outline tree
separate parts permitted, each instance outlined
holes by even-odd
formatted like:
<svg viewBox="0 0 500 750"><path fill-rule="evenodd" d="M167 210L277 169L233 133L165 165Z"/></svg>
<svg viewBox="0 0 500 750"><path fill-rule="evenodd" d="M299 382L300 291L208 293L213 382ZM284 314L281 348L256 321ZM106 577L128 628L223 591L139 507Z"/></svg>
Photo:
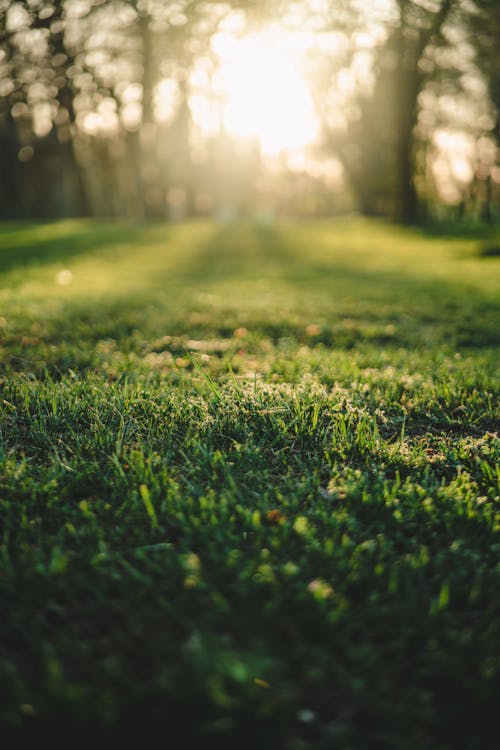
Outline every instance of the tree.
<svg viewBox="0 0 500 750"><path fill-rule="evenodd" d="M347 107L347 121L340 129L328 126L328 113L324 111L328 143L336 150L364 213L392 215L398 222L416 222L420 215L418 195L415 184L416 166L416 131L420 95L439 67L439 51L447 46L446 27L459 22L463 9L461 0L396 0L392 6L387 5L376 15L367 8L365 16L356 15L356 0L351 0L351 16L345 13L346 2L338 3L343 12L342 21L335 27L350 41L344 59L344 68L333 77L337 79L347 71L354 69L362 56L372 58L369 73L373 81L361 80L359 72ZM359 38L368 37L368 48L360 47ZM330 33L333 25L330 21L325 30Z"/></svg>
<svg viewBox="0 0 500 750"><path fill-rule="evenodd" d="M488 86L488 91L492 106L492 124L488 135L493 145L494 156L486 159L481 164L481 154L480 159L478 180L484 184L484 198L481 212L484 219L489 221L493 218L494 204L494 183L500 183L500 37L500 4L494 0L476 0L476 12L469 13L468 22L471 40L475 47L478 65L483 74ZM497 201L500 201L500 195L497 187Z"/></svg>
<svg viewBox="0 0 500 750"><path fill-rule="evenodd" d="M5 216L83 214L89 211L88 191L95 194L98 186L110 183L110 188L91 198L92 210L127 212L131 206L130 195L133 191L133 214L145 217L165 216L165 187L157 157L160 137L154 111L155 90L160 78L169 75L184 77L196 54L209 43L212 30L229 5L222 3L211 9L202 0L189 0L167 3L156 0L91 0L86 5L70 0L55 0L51 5L38 0L23 1L5 0L0 6L0 41L4 55L0 60L0 92L5 92L0 101L0 153L3 167L0 191ZM127 131L119 117L115 118L113 140L98 128L89 131L86 116L113 102L119 116L122 103L119 94L129 83L140 87L140 116L136 125ZM205 34L198 34L196 45L190 45L203 22ZM183 124L187 132L188 119L184 118Z"/></svg>

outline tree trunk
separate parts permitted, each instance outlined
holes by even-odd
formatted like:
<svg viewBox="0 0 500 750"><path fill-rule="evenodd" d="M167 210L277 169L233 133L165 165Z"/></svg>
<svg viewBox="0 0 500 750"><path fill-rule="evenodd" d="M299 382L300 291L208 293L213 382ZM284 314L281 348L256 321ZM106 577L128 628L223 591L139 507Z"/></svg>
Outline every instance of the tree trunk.
<svg viewBox="0 0 500 750"><path fill-rule="evenodd" d="M415 223L419 216L419 201L414 182L415 167L413 135L417 117L417 99L420 86L418 70L402 71L399 79L398 96L396 163L396 178L395 217L398 222L410 224Z"/></svg>
<svg viewBox="0 0 500 750"><path fill-rule="evenodd" d="M72 56L66 45L63 26L60 31L51 34L49 44L53 59L57 56L65 60L60 72L64 82L58 90L57 99L61 114L67 115L67 121L55 126L60 153L61 163L65 172L65 182L71 192L68 198L68 210L70 214L81 216L88 216L90 212L89 202L82 170L75 153L74 143L75 127L74 93L66 72L75 62L74 56ZM55 5L55 10L51 20L64 21L63 1L59 0Z"/></svg>
<svg viewBox="0 0 500 750"><path fill-rule="evenodd" d="M156 71L154 63L154 36L151 26L151 16L145 12L139 14L139 31L141 40L143 69L142 82L142 119L139 131L139 139L136 143L135 164L137 182L140 186L143 216L148 219L165 219L165 192L160 177L160 166L158 162L158 139L157 124L155 120L153 95L156 82Z"/></svg>
<svg viewBox="0 0 500 750"><path fill-rule="evenodd" d="M8 110L9 105L7 101L5 105L7 109L0 118L0 217L4 219L21 218L26 214L26 210L21 181L21 166L18 159L20 145L15 124Z"/></svg>

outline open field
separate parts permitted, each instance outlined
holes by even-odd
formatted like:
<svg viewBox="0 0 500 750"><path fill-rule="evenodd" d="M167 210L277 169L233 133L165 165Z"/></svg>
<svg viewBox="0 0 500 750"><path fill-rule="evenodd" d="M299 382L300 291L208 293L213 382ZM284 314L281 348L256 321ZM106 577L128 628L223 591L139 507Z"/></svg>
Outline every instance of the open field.
<svg viewBox="0 0 500 750"><path fill-rule="evenodd" d="M145 226L73 221L51 224L3 225L0 231L0 598L0 735L31 748L45 737L74 747L120 739L123 746L276 750L491 750L498 747L497 711L500 692L500 510L498 453L498 378L500 327L500 258L481 251L483 240L432 235L359 220L318 223L220 226L208 223Z"/></svg>

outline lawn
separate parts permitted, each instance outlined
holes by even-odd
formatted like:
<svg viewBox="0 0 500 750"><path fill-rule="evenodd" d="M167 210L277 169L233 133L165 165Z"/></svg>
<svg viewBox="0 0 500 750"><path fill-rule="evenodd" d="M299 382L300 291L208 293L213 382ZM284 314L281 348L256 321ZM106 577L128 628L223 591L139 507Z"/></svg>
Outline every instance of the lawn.
<svg viewBox="0 0 500 750"><path fill-rule="evenodd" d="M500 523L498 418L500 314L500 259L487 249L488 238L446 236L356 219L323 222L219 225L203 221L169 226L73 221L39 224L4 224L0 229L0 734L10 747L60 742L66 747L121 747L280 750L491 750L498 747L497 717L500 691Z"/></svg>

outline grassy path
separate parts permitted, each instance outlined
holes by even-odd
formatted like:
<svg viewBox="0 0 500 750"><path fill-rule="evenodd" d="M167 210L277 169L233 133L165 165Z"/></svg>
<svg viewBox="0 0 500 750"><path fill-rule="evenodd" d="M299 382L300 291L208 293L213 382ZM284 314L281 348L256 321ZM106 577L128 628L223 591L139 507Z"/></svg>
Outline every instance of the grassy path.
<svg viewBox="0 0 500 750"><path fill-rule="evenodd" d="M120 740L124 746L252 748L275 750L383 749L494 750L499 738L489 728L500 690L500 513L498 456L499 260L480 256L478 240L435 237L358 220L274 226L194 224L144 226L78 222L0 227L0 732L12 745L62 737L74 746Z"/></svg>

